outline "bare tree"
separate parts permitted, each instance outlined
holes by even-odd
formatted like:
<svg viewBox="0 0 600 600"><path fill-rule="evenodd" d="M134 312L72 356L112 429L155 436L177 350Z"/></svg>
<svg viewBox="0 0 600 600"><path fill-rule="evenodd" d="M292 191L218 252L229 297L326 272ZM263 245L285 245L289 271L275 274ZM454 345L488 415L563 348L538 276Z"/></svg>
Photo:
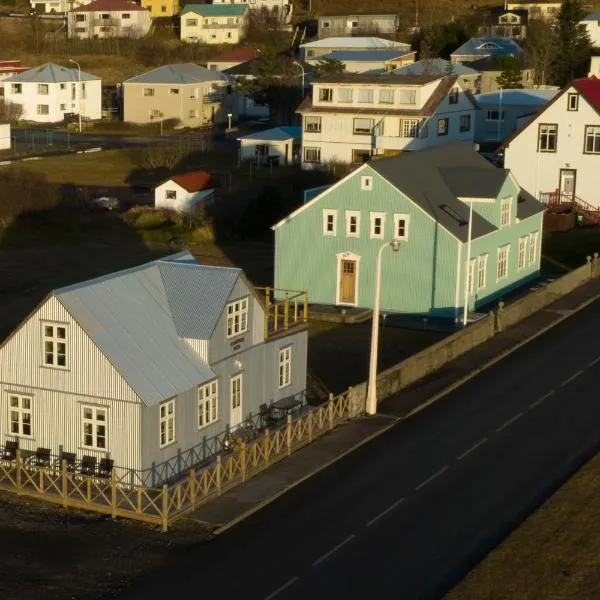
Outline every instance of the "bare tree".
<svg viewBox="0 0 600 600"><path fill-rule="evenodd" d="M0 101L0 122L13 122L17 121L21 119L23 115L23 107L21 104L8 101L2 98Z"/></svg>
<svg viewBox="0 0 600 600"><path fill-rule="evenodd" d="M558 41L556 32L553 26L541 20L533 20L528 25L525 51L528 64L534 69L534 83L537 85L546 85L549 77L551 68L556 56Z"/></svg>

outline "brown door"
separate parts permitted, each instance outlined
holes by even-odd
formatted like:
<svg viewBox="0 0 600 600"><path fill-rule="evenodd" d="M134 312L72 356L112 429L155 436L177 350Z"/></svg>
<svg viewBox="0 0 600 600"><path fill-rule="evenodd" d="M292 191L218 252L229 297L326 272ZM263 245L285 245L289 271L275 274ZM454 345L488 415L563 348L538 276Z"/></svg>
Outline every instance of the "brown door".
<svg viewBox="0 0 600 600"><path fill-rule="evenodd" d="M340 290L339 299L340 303L355 304L356 273L356 261L352 260L341 260L340 273Z"/></svg>

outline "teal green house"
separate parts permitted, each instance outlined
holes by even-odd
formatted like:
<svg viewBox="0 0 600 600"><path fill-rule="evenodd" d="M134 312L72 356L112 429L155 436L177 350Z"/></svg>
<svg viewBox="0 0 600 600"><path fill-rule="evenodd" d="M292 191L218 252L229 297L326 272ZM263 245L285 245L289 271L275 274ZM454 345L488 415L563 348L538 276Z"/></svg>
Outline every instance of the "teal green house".
<svg viewBox="0 0 600 600"><path fill-rule="evenodd" d="M544 206L521 188L508 170L496 168L464 143L458 142L438 147L368 162L333 185L307 192L302 206L275 225L275 288L307 290L311 304L373 308L377 252L381 246L393 240L400 241L400 249L384 248L382 257L381 309L390 313L457 318L467 302L471 312L537 277L539 273ZM471 227L469 251L469 222Z"/></svg>

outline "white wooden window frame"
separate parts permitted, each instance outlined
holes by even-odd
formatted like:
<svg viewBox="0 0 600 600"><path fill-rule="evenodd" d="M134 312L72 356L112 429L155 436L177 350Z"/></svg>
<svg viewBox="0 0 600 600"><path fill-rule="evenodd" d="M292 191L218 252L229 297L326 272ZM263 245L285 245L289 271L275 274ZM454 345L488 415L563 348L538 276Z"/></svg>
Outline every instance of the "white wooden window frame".
<svg viewBox="0 0 600 600"><path fill-rule="evenodd" d="M12 436L31 438L33 437L33 403L32 396L15 393L9 393L8 410L8 420L9 428L8 433Z"/></svg>
<svg viewBox="0 0 600 600"><path fill-rule="evenodd" d="M509 255L510 253L510 245L505 245L497 249L496 279L497 283L498 282L508 278Z"/></svg>
<svg viewBox="0 0 600 600"><path fill-rule="evenodd" d="M345 210L346 232L346 237L353 238L360 238L360 211L350 210ZM355 226L355 231L352 231L353 223ZM352 220L355 219L355 221Z"/></svg>
<svg viewBox="0 0 600 600"><path fill-rule="evenodd" d="M280 390L291 385L292 381L292 345L279 350L278 371L278 386Z"/></svg>
<svg viewBox="0 0 600 600"><path fill-rule="evenodd" d="M175 442L176 438L175 421L175 400L171 399L159 405L159 443L161 449Z"/></svg>
<svg viewBox="0 0 600 600"><path fill-rule="evenodd" d="M198 413L197 417L198 427L199 430L217 421L218 419L218 379L216 379L198 388Z"/></svg>
<svg viewBox="0 0 600 600"><path fill-rule="evenodd" d="M568 93L567 98L567 110L570 111L578 111L579 94L577 93Z"/></svg>
<svg viewBox="0 0 600 600"><path fill-rule="evenodd" d="M468 275L467 273L468 280L468 284L467 288L468 290L468 294L470 295L474 294L475 288L475 279L476 265L477 259L473 258L469 261L468 268Z"/></svg>
<svg viewBox="0 0 600 600"><path fill-rule="evenodd" d="M366 191L372 191L373 187L373 177L371 176L361 176L361 190Z"/></svg>
<svg viewBox="0 0 600 600"><path fill-rule="evenodd" d="M82 447L95 450L106 450L108 446L108 433L107 429L108 417L108 409L105 407L86 405L81 406L82 414Z"/></svg>
<svg viewBox="0 0 600 600"><path fill-rule="evenodd" d="M506 197L501 199L501 204L500 209L501 213L500 218L500 224L501 228L509 227L511 223L512 211L512 197Z"/></svg>
<svg viewBox="0 0 600 600"><path fill-rule="evenodd" d="M419 119L400 119L400 136L403 138L417 138L419 135Z"/></svg>
<svg viewBox="0 0 600 600"><path fill-rule="evenodd" d="M353 88L338 88L338 103L353 103Z"/></svg>
<svg viewBox="0 0 600 600"><path fill-rule="evenodd" d="M244 333L248 331L248 311L249 303L247 297L229 303L227 304L226 311L227 318L226 331L228 339Z"/></svg>
<svg viewBox="0 0 600 600"><path fill-rule="evenodd" d="M337 233L337 210L333 209L323 209L323 236L331 236L335 237Z"/></svg>
<svg viewBox="0 0 600 600"><path fill-rule="evenodd" d="M517 270L520 271L524 270L527 264L526 260L528 253L528 236L519 238L518 254L517 265Z"/></svg>
<svg viewBox="0 0 600 600"><path fill-rule="evenodd" d="M487 267L488 255L486 254L478 257L477 283L477 291L485 289L487 282Z"/></svg>
<svg viewBox="0 0 600 600"><path fill-rule="evenodd" d="M385 231L385 212L370 212L370 239L384 239ZM379 232L377 232L377 228L379 228Z"/></svg>
<svg viewBox="0 0 600 600"><path fill-rule="evenodd" d="M394 230L393 239L404 241L408 241L409 235L410 221L410 217L408 214L398 213L394 213ZM402 222L404 222L404 226L401 227Z"/></svg>
<svg viewBox="0 0 600 600"><path fill-rule="evenodd" d="M230 411L237 409L241 405L243 398L243 373L238 374L230 378Z"/></svg>
<svg viewBox="0 0 600 600"><path fill-rule="evenodd" d="M41 322L42 346L42 363L44 367L48 367L66 370L69 368L69 351L68 328L68 324L43 321Z"/></svg>
<svg viewBox="0 0 600 600"><path fill-rule="evenodd" d="M539 233L540 232L536 231L531 233L529 237L528 252L528 264L531 265L535 264L537 261L537 249L538 243Z"/></svg>

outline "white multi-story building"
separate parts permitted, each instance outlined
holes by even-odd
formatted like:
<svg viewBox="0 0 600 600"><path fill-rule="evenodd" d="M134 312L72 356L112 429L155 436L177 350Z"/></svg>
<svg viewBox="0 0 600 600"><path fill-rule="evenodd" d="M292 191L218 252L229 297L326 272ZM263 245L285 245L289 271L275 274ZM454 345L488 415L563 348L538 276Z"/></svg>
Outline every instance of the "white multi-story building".
<svg viewBox="0 0 600 600"><path fill-rule="evenodd" d="M243 37L248 17L248 6L244 4L187 4L182 11L180 19L181 24L180 31L181 40L192 43L197 42L209 44L238 44Z"/></svg>
<svg viewBox="0 0 600 600"><path fill-rule="evenodd" d="M276 12L280 20L285 23L289 23L291 21L293 6L292 0L213 0L213 5L222 4L239 4L248 5L250 10L260 10L264 8L271 12Z"/></svg>
<svg viewBox="0 0 600 600"><path fill-rule="evenodd" d="M328 162L360 163L377 155L391 155L408 150L416 150L441 145L457 139L472 145L474 138L474 128L477 105L471 94L466 91L457 76L421 75L371 75L340 74L322 77L314 83L312 97L307 97L298 109L303 121L302 168L314 168Z"/></svg>
<svg viewBox="0 0 600 600"><path fill-rule="evenodd" d="M78 7L68 13L68 36L83 39L122 37L127 38L138 38L143 36L149 31L151 24L151 18L150 11L130 0L95 0L89 4Z"/></svg>
<svg viewBox="0 0 600 600"><path fill-rule="evenodd" d="M600 208L600 198L598 169L600 165L600 79L594 77L575 80L553 99L543 111L539 112L504 143L505 168L509 168L521 186L540 199L552 203L558 201L573 201L596 208Z"/></svg>
<svg viewBox="0 0 600 600"><path fill-rule="evenodd" d="M5 97L7 101L21 105L23 109L21 120L41 122L55 122L62 121L68 113L81 114L83 119L101 119L101 103L102 95L101 78L77 69L51 63L47 63L6 79L4 83L5 87Z"/></svg>

